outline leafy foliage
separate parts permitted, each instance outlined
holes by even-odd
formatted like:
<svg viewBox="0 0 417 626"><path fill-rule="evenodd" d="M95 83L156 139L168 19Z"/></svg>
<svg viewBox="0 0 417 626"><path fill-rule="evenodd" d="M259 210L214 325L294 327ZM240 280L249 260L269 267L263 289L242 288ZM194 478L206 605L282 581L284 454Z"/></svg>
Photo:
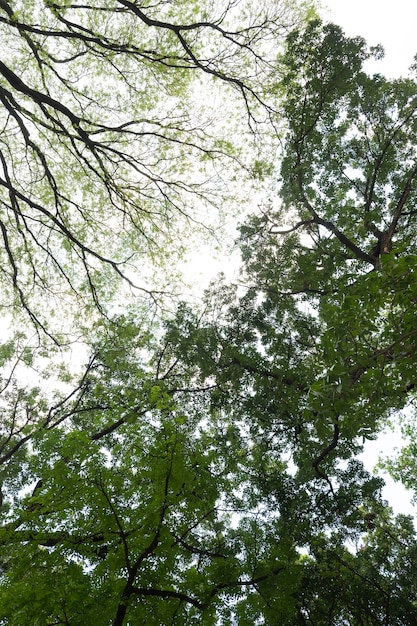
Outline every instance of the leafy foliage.
<svg viewBox="0 0 417 626"><path fill-rule="evenodd" d="M5 292L2 307L14 297L18 309L24 310L37 328L51 335L68 332L50 317L66 304L66 315L94 307L105 312L121 278L134 293L153 292L154 299L165 286L159 270L159 281L152 281L152 272L166 264L168 256L178 259L184 244L183 230L190 235L193 223L211 230L218 220L208 218L227 203L226 188L238 170L242 178L251 163L246 163L238 143L226 140L224 126L247 117L254 128L257 116L268 117L270 108L265 89L271 76L268 42L281 40L286 27L300 19L304 12L280 3L264 2L255 10L248 3L178 2L137 3L126 0L108 0L98 3L4 0L0 6L0 32L5 48L0 67L1 137L0 220L2 282ZM243 121L238 130L250 142L248 125ZM218 98L223 99L223 113L215 109ZM208 94L204 102L199 95L202 89ZM48 305L38 305L46 297Z"/></svg>
<svg viewBox="0 0 417 626"><path fill-rule="evenodd" d="M91 237L95 246L81 259L89 281L87 256L107 263L94 252L104 245L113 246L104 230L113 228L122 214L146 238L155 225L152 211L137 223L129 209L146 206L134 195L143 193L159 215L180 208L165 159L177 167L180 154L206 151L206 130L171 123L170 105L192 88L192 73L209 74L239 91L253 127L262 109L276 132L278 110L285 126L279 200L245 220L239 236L244 264L239 285L220 278L205 295L203 313L183 304L163 321L152 318L146 307L124 308L123 314L97 318L85 310L83 367L63 366L62 351L41 334L31 341L19 330L0 346L2 373L0 579L0 623L10 626L61 624L82 625L173 624L298 626L414 624L417 616L416 537L411 518L394 515L381 496L382 478L370 475L356 457L366 439L376 437L385 421L413 403L415 394L415 162L417 96L414 79L391 81L364 73L363 63L372 53L361 38L347 39L339 28L314 21L288 35L285 51L266 63L259 47L281 32L276 14L256 28L248 4L249 26L238 30L234 2L215 20L216 5L165 3L145 6L121 0L95 6L45 3L48 26L34 1L13 10L2 1L3 28L15 28L17 40L44 36L51 47L31 48L38 72L25 93L12 84L22 99L17 114L32 124L41 115L33 141L45 141L46 129L62 128L62 153L81 158L73 180L91 185L88 203L64 207L65 182L51 195L55 219L76 220L80 241L69 238L62 254L77 254ZM91 56L112 76L107 86L93 80L88 92L73 92L68 76ZM113 127L118 81L135 96L138 74L149 88L141 101L133 99L136 114ZM31 153L45 174L25 179L32 195L55 179L30 142L15 154ZM415 475L414 440L390 470L410 485ZM140 114L159 136L149 139L161 163L146 151L138 157ZM250 172L266 186L273 169L267 157L253 161ZM22 201L16 180L8 186L9 209L21 210ZM141 158L148 158L145 188L131 178ZM53 72L60 53L67 55L68 85ZM107 213L101 202L104 193L113 205L114 222L94 230ZM159 126L146 117L152 105L169 116ZM265 69L265 90L251 77L252 63ZM70 100L78 112L78 127L68 113ZM89 287L100 306L95 276ZM118 77L120 58L127 59L123 76ZM113 149L124 151L115 168ZM56 83L62 81L62 99L57 100ZM17 143L27 137L18 123ZM49 240L65 235L53 228ZM156 83L167 97L159 102ZM30 304L22 290L21 306ZM143 239L135 251L144 255ZM100 149L92 137L103 137ZM207 151L211 165L218 157Z"/></svg>

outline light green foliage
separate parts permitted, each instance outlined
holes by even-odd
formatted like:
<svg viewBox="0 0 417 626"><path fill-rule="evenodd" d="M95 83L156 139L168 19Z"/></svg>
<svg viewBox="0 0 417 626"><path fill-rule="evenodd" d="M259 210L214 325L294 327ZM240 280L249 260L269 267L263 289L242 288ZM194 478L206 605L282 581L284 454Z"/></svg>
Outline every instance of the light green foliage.
<svg viewBox="0 0 417 626"><path fill-rule="evenodd" d="M417 457L417 446L415 432L415 401L411 401L401 416L401 430L404 441L403 447L398 451L396 447L394 450L386 450L379 464L383 469L388 471L395 480L402 482L405 487L413 494L413 502L416 503L417 497L417 465L416 461Z"/></svg>
<svg viewBox="0 0 417 626"><path fill-rule="evenodd" d="M306 11L268 0L254 10L247 0L226 5L214 1L137 3L119 0L83 4L38 0L9 3L5 0L0 7L0 36L4 44L0 69L0 123L2 127L0 193L1 278L4 292L1 307L15 299L15 309L23 311L36 327L57 338L65 330L59 313L64 305L68 327L71 316L93 306L101 313L118 297L127 297L128 291L160 299L168 266L171 292L177 279L172 269L195 232L211 232L222 210L226 212L234 192L230 181L239 176L241 186L253 156L253 132L271 106L267 88L273 72L269 59L270 47L282 43L286 26L302 19ZM128 288L120 294L120 278Z"/></svg>

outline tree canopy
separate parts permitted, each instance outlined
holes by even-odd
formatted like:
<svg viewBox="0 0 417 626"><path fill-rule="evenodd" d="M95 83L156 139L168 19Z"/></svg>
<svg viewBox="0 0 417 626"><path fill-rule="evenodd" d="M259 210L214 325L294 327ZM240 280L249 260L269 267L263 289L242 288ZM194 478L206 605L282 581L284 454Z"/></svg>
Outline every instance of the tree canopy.
<svg viewBox="0 0 417 626"><path fill-rule="evenodd" d="M202 222L210 230L218 221L207 216L226 203L226 186L230 196L232 174L237 168L242 178L251 165L242 155L239 141L230 142L225 132L249 136L255 126L270 116L268 88L273 70L274 45L306 12L279 2L266 0L253 7L247 2L136 2L113 0L90 3L4 0L0 4L0 32L4 45L0 67L0 87L2 138L0 179L3 306L14 298L19 309L25 311L36 327L53 335L50 312L61 309L64 302L81 302L82 313L92 303L104 310L116 276L123 277L134 292L159 292L165 283L151 280L152 269L181 250L182 231L190 232L190 224ZM49 307L39 307L39 302L47 296ZM232 113L238 121L233 130ZM222 112L216 104L221 98Z"/></svg>
<svg viewBox="0 0 417 626"><path fill-rule="evenodd" d="M0 625L149 625L410 626L417 620L417 542L412 518L394 513L382 496L383 478L369 473L357 457L367 439L374 439L389 420L403 419L411 441L398 458L385 462L394 476L413 488L416 476L414 422L416 355L415 147L417 143L417 85L414 77L394 80L364 72L365 60L383 53L360 38L347 38L339 27L312 19L308 7L292 13L285 4L197 3L159 2L155 4L109 0L98 5L47 2L1 3L1 28L14 34L0 67L4 122L2 188L3 278L38 331L36 347L20 325L1 345L0 526ZM134 283L129 262L151 263L157 250L171 246L181 219L198 219L191 211L215 195L229 197L221 178L236 175L235 165L271 196L240 225L241 273L235 284L220 276L205 293L201 306L185 303L157 318L141 303L122 302L106 268ZM80 298L84 348L75 365L67 363L43 307L53 299L66 311L67 287ZM223 125L209 127L198 85L236 97L236 112L244 115L240 136L222 139ZM241 153L244 126L265 153ZM275 162L267 148L280 141L283 150Z"/></svg>

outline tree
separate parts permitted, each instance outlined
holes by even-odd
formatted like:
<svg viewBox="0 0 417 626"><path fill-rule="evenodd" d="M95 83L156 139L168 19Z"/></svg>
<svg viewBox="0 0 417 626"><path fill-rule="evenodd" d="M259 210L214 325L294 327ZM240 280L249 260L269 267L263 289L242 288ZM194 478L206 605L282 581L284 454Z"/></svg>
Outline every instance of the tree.
<svg viewBox="0 0 417 626"><path fill-rule="evenodd" d="M240 284L233 286L219 279L206 294L203 312L181 304L175 315L149 329L140 310L90 324L90 351L82 375L58 370L57 388L23 385L18 376L5 375L3 399L5 418L0 446L2 477L0 623L15 626L29 623L50 624L220 624L296 626L414 624L417 610L416 539L412 521L403 515L395 518L381 495L382 479L369 474L355 457L365 439L375 437L384 421L412 400L415 393L414 179L415 83L412 79L393 81L366 75L361 66L371 53L363 40L346 38L338 27L315 22L289 35L284 53L279 57L270 94L284 98L271 106L271 117L280 105L286 128L279 197L283 207L267 206L243 224L240 237L244 267ZM1 347L4 372L35 365L43 357L24 345L19 334Z"/></svg>
<svg viewBox="0 0 417 626"><path fill-rule="evenodd" d="M221 593L239 596L270 573L252 574L253 556L244 554L242 537L231 528L219 503L230 490L223 461L217 461L212 433L197 432L197 402L185 420L158 369L155 342L146 331L153 323L145 307L136 306L135 323L109 322L109 310L117 304L118 276L133 290L157 295L146 279L151 267L175 252L180 231L186 223L188 237L208 205L210 211L225 201L226 171L251 172L251 156L243 158L239 145L224 138L224 123L233 130L232 120L247 118L245 133L255 135L256 126L271 114L266 87L273 70L269 54L289 25L304 17L305 11L273 2L254 8L241 2L218 7L215 3L160 3L138 7L137 3L117 1L90 4L0 1L0 29L8 48L0 62L0 96L2 105L1 196L2 276L6 303L30 319L38 335L34 338L23 325L1 347L3 419L1 426L1 623L103 623L197 621L213 621ZM59 345L73 339L70 316L74 313L91 353L81 376L62 366ZM223 117L198 94L200 88L223 100ZM94 309L108 316L100 335ZM263 531L255 519L253 534ZM159 272L158 290L165 285ZM156 323L152 335L160 336Z"/></svg>
<svg viewBox="0 0 417 626"><path fill-rule="evenodd" d="M415 622L416 608L415 604L416 582L411 564L415 554L416 546L413 539L414 531L410 519L401 516L391 525L383 518L376 516L375 529L370 535L366 542L355 555L335 539L330 540L323 538L314 545L312 556L306 557L297 624L382 624L411 624Z"/></svg>
<svg viewBox="0 0 417 626"><path fill-rule="evenodd" d="M284 581L294 577L292 560L297 556L290 544L272 548L267 521L252 511L235 525L231 523L231 513L248 508L249 494L238 494L246 458L226 453L232 440L234 453L239 448L239 433L223 432L221 422L202 423L201 415L208 412L205 390L194 388L180 365L165 369L168 345L162 343L152 362L143 362L143 354L151 352L152 340L143 336L130 320L119 320L99 337L85 374L74 392L58 400L52 408L35 391L15 401L16 414L20 405L37 416L37 428L28 436L25 428L2 440L3 492L3 523L0 531L1 555L0 618L7 624L41 623L106 624L146 623L150 624L199 623L216 624L233 612L230 602L253 604L251 615L260 612L250 590L271 577ZM268 553L270 547L275 552L272 561Z"/></svg>
<svg viewBox="0 0 417 626"><path fill-rule="evenodd" d="M310 420L319 415L321 427L327 421L329 449L317 455L315 470L337 446L361 436L373 435L389 413L405 406L414 391L415 318L412 303L415 297L413 274L415 270L415 140L417 95L415 81L410 78L391 82L379 75L371 77L363 73L362 64L370 55L363 40L345 38L339 28L312 23L305 33L292 33L282 63L288 70L283 82L288 94L283 108L288 122L288 132L282 166L282 209L265 211L242 229L244 252L250 276L261 286L264 301L259 308L270 317L289 320L289 328L300 336L302 361L314 363L315 370L305 386ZM286 339L296 344L296 334ZM288 225L291 210L294 222ZM279 226L284 218L288 226Z"/></svg>
<svg viewBox="0 0 417 626"><path fill-rule="evenodd" d="M122 277L135 293L165 288L162 278L154 284L149 277L150 269L181 248L182 231L198 223L209 207L212 213L225 199L221 170L239 169L241 177L251 164L240 158L239 147L224 137L224 125L242 115L254 126L258 115L265 118L270 108L263 85L268 85L271 73L269 53L289 25L302 18L303 11L278 2L263 2L255 9L245 2L190 2L185 6L173 2L142 3L120 0L81 4L46 0L22 1L0 2L0 31L5 47L0 65L0 94L2 118L1 169L0 180L3 306L15 297L18 309L24 310L37 328L51 334L51 314L69 300L67 318L76 303L81 301L82 316L91 304L102 310L115 288L115 278ZM223 118L209 103L216 95L224 101ZM243 123L238 132L249 134L249 127ZM203 217L203 224L209 230L214 224ZM205 89L207 97L203 102L198 92ZM48 305L40 307L38 302L46 297Z"/></svg>
<svg viewBox="0 0 417 626"><path fill-rule="evenodd" d="M415 398L415 204L416 86L413 78L390 81L379 75L368 76L361 67L371 54L382 54L379 49L369 52L363 39L347 39L338 27L312 22L306 30L293 32L281 60L284 77L277 90L285 94L283 107L287 128L282 164L279 201L265 207L242 226L240 239L244 262L241 284L234 288L217 283L207 297L207 313L203 319L190 313L179 317L171 338L187 364L198 364L199 385L211 383L212 406L245 437L252 484L265 509L284 519L292 544L306 550L313 564L305 560L308 593L300 604L297 623L390 623L409 624L415 619L416 591L413 579L399 587L387 573L395 570L397 525L403 525L409 556L415 549L415 535L409 522L385 521L389 514L378 496L379 486L354 459L367 438L375 438L380 428ZM372 533L376 510L383 511L383 531L378 536L378 562L365 574L363 559L373 551L346 549L350 541L359 549L364 531ZM358 609L353 609L363 582L369 583ZM341 562L333 557L347 551L345 569L339 577ZM319 541L326 556L322 567L315 550ZM330 594L321 592L329 576L333 580ZM404 573L408 556L400 559ZM345 573L352 584L346 591Z"/></svg>

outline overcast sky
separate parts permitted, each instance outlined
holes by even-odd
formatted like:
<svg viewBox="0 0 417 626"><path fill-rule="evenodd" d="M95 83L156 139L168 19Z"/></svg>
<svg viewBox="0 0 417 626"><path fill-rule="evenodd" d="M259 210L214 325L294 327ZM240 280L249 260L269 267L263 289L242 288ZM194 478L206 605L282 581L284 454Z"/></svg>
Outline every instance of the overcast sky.
<svg viewBox="0 0 417 626"><path fill-rule="evenodd" d="M341 25L348 36L361 35L372 45L382 44L386 52L386 57L383 62L378 62L378 70L390 77L397 77L407 74L408 69L417 53L417 0L355 0L322 0L324 9L322 13L328 20Z"/></svg>

